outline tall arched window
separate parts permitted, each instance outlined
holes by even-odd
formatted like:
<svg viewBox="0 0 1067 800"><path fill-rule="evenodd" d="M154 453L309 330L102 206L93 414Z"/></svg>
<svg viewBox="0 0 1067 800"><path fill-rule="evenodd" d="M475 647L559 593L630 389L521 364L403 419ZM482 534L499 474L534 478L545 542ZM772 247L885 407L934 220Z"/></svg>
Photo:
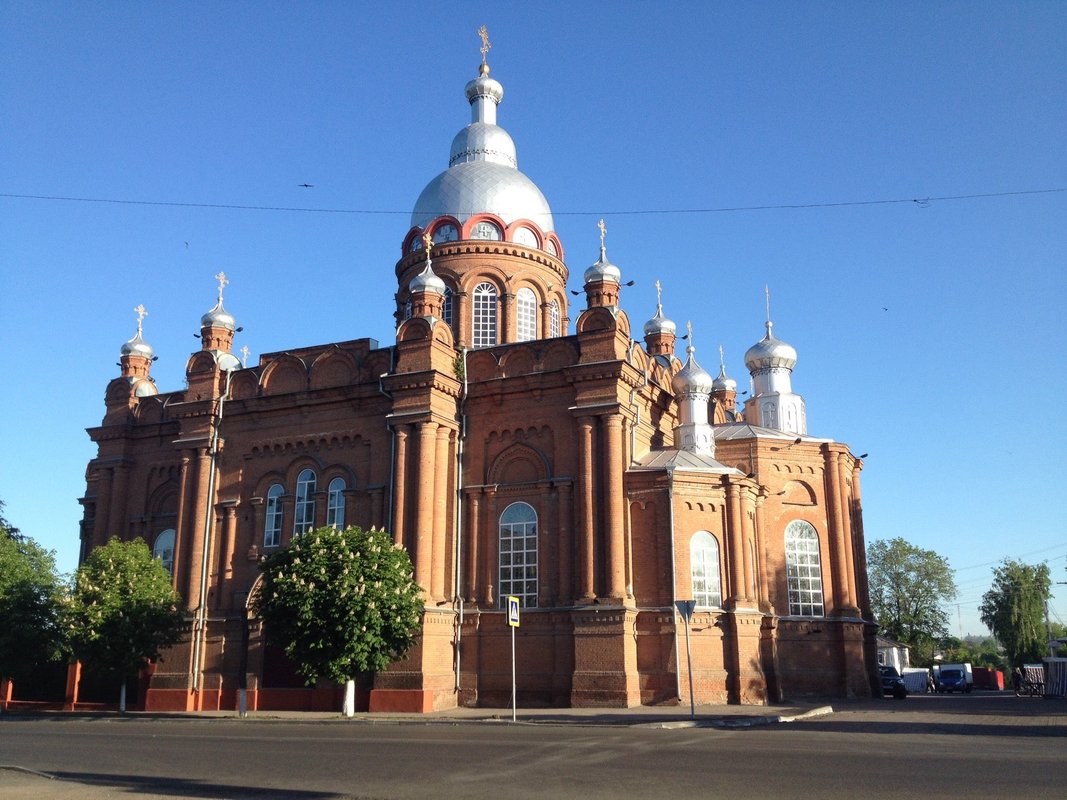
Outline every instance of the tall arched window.
<svg viewBox="0 0 1067 800"><path fill-rule="evenodd" d="M504 607L508 595L520 597L521 607L537 607L538 579L538 543L536 511L527 503L517 502L508 506L501 515L499 526L499 604Z"/></svg>
<svg viewBox="0 0 1067 800"><path fill-rule="evenodd" d="M345 495L346 483L343 478L337 477L330 482L328 489L328 499L326 519L326 525L339 529L344 528L345 518Z"/></svg>
<svg viewBox="0 0 1067 800"><path fill-rule="evenodd" d="M311 469L306 469L300 472L297 481L293 536L299 535L310 531L314 525L315 509L314 493L316 489L316 475Z"/></svg>
<svg viewBox="0 0 1067 800"><path fill-rule="evenodd" d="M550 335L553 337L559 337L561 334L561 314L558 300L552 300L550 307Z"/></svg>
<svg viewBox="0 0 1067 800"><path fill-rule="evenodd" d="M698 608L716 609L722 606L719 548L717 540L708 531L699 531L691 538L690 553L692 588L692 596Z"/></svg>
<svg viewBox="0 0 1067 800"><path fill-rule="evenodd" d="M281 544L282 511L280 499L285 490L281 484L273 484L267 492L263 546L267 548L277 547Z"/></svg>
<svg viewBox="0 0 1067 800"><path fill-rule="evenodd" d="M153 545L152 555L161 561L168 574L173 575L175 538L176 533L174 529L167 529L158 534Z"/></svg>
<svg viewBox="0 0 1067 800"><path fill-rule="evenodd" d="M494 285L486 281L477 285L473 294L472 346L476 348L497 345L497 291Z"/></svg>
<svg viewBox="0 0 1067 800"><path fill-rule="evenodd" d="M789 614L803 616L824 616L824 610L820 555L818 534L810 524L797 519L787 526L785 534L785 547Z"/></svg>
<svg viewBox="0 0 1067 800"><path fill-rule="evenodd" d="M447 287L445 289L442 313L443 319L455 334L456 330L455 325L455 317L454 294L451 288Z"/></svg>
<svg viewBox="0 0 1067 800"><path fill-rule="evenodd" d="M536 297L533 291L527 287L523 287L516 293L517 323L517 341L529 341L536 339L536 327L537 305Z"/></svg>

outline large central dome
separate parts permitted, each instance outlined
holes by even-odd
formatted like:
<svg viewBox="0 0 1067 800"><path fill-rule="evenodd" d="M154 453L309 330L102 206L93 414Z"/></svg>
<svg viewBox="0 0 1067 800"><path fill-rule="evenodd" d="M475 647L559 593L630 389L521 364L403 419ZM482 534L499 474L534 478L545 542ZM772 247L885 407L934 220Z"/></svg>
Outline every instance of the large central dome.
<svg viewBox="0 0 1067 800"><path fill-rule="evenodd" d="M554 224L548 202L533 181L517 169L515 146L509 134L496 123L496 109L504 94L501 84L488 76L488 67L483 64L479 77L469 82L465 91L472 108L472 121L453 139L448 169L431 180L417 200L411 218L411 226L425 229L436 217L453 216L462 224L475 215L487 213L497 215L508 225L522 218L534 222L544 234L554 231Z"/></svg>

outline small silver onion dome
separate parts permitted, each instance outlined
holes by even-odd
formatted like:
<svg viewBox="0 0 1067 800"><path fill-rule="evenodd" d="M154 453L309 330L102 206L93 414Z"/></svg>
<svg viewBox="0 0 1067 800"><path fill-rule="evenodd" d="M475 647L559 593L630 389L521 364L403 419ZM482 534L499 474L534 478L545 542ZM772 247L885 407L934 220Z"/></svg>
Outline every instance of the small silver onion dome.
<svg viewBox="0 0 1067 800"><path fill-rule="evenodd" d="M790 345L774 337L772 331L773 324L768 320L766 324L767 333L763 339L748 350L745 355L745 364L749 371L778 367L792 370L797 360L796 350Z"/></svg>
<svg viewBox="0 0 1067 800"><path fill-rule="evenodd" d="M727 391L736 391L737 386L737 382L726 375L725 366L722 364L719 375L713 380L712 387L712 391L716 392Z"/></svg>
<svg viewBox="0 0 1067 800"><path fill-rule="evenodd" d="M584 284L607 281L621 283L621 271L618 267L607 260L606 253L602 246L600 258L584 272Z"/></svg>
<svg viewBox="0 0 1067 800"><path fill-rule="evenodd" d="M517 164L516 149L511 136L500 126L479 122L473 123L462 130L454 137L451 148L449 162L450 168L456 164L479 160L516 168Z"/></svg>
<svg viewBox="0 0 1067 800"><path fill-rule="evenodd" d="M214 307L202 316L201 321L201 327L219 327L234 331L236 328L236 319L224 309L221 298L220 298Z"/></svg>
<svg viewBox="0 0 1067 800"><path fill-rule="evenodd" d="M410 292L414 293L419 292L432 292L440 295L444 295L446 291L446 285L443 280L434 273L429 263L427 263L426 268L411 280L409 287Z"/></svg>
<svg viewBox="0 0 1067 800"><path fill-rule="evenodd" d="M488 98L497 105L501 102L504 92L502 84L488 76L488 67L479 70L481 74L476 78L469 81L465 87L465 94L469 102L473 103L480 98Z"/></svg>
<svg viewBox="0 0 1067 800"><path fill-rule="evenodd" d="M662 315L662 305L658 305L656 315L646 322L643 327L643 331L645 336L660 334L676 334L676 323Z"/></svg>
<svg viewBox="0 0 1067 800"><path fill-rule="evenodd" d="M154 382L151 378L137 379L134 385L134 395L139 398L151 396L158 394L158 390Z"/></svg>
<svg viewBox="0 0 1067 800"><path fill-rule="evenodd" d="M154 350L142 337L141 331L139 329L134 337L123 344L120 350L120 356L138 356L150 359L154 358Z"/></svg>
<svg viewBox="0 0 1067 800"><path fill-rule="evenodd" d="M696 363L694 356L695 349L691 344L687 349L687 358L685 363L672 379L672 388L676 395L687 394L710 394L713 388L713 381L711 375Z"/></svg>

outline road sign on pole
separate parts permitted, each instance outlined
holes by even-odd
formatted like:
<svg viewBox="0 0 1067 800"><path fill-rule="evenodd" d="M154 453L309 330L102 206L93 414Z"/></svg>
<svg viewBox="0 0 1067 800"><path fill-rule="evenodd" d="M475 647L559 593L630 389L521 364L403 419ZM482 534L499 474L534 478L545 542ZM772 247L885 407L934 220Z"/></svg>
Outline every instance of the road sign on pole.
<svg viewBox="0 0 1067 800"><path fill-rule="evenodd" d="M510 627L520 627L520 601L518 597L512 596L507 596L508 623Z"/></svg>
<svg viewBox="0 0 1067 800"><path fill-rule="evenodd" d="M512 670L512 721L516 722L516 708L517 702L516 679L515 631L520 624L520 601L518 597L509 595L506 599L508 624L511 628Z"/></svg>

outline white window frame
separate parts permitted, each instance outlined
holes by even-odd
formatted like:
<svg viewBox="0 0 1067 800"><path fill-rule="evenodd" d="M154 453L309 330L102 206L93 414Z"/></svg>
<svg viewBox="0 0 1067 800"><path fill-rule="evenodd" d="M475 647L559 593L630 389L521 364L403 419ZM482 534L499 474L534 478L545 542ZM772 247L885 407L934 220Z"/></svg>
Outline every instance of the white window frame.
<svg viewBox="0 0 1067 800"><path fill-rule="evenodd" d="M263 543L264 548L272 548L280 546L281 542L282 520L282 511L280 499L284 492L284 487L280 484L274 484L268 488L266 504Z"/></svg>
<svg viewBox="0 0 1067 800"><path fill-rule="evenodd" d="M298 475L296 487L296 495L293 531L294 537L308 532L314 528L316 479L314 471L310 469L304 469Z"/></svg>
<svg viewBox="0 0 1067 800"><path fill-rule="evenodd" d="M550 336L557 337L561 336L561 314L559 302L554 299L550 305Z"/></svg>
<svg viewBox="0 0 1067 800"><path fill-rule="evenodd" d="M537 511L529 504L521 501L512 503L501 513L498 526L499 558L498 570L499 604L503 608L509 595L518 597L522 608L536 607L538 603L538 522Z"/></svg>
<svg viewBox="0 0 1067 800"><path fill-rule="evenodd" d="M529 287L521 287L516 294L516 315L517 341L521 342L535 340L537 335L536 329L537 315L537 297Z"/></svg>
<svg viewBox="0 0 1067 800"><path fill-rule="evenodd" d="M472 347L477 348L491 347L497 345L498 294L496 286L489 282L482 282L475 287L473 294L472 334Z"/></svg>
<svg viewBox="0 0 1067 800"><path fill-rule="evenodd" d="M162 531L157 535L153 544L152 554L154 558L159 559L168 573L173 576L174 556L176 536L176 532L174 528L169 528Z"/></svg>
<svg viewBox="0 0 1067 800"><path fill-rule="evenodd" d="M793 616L821 617L825 615L825 610L821 569L820 543L818 533L810 523L802 520L793 520L786 528L784 540L789 614Z"/></svg>
<svg viewBox="0 0 1067 800"><path fill-rule="evenodd" d="M722 589L719 545L717 540L709 531L697 531L690 540L690 567L692 586L692 597L698 609L718 609L722 607Z"/></svg>
<svg viewBox="0 0 1067 800"><path fill-rule="evenodd" d="M334 477L328 487L326 525L339 530L345 527L345 491L347 487L346 481L340 477Z"/></svg>

